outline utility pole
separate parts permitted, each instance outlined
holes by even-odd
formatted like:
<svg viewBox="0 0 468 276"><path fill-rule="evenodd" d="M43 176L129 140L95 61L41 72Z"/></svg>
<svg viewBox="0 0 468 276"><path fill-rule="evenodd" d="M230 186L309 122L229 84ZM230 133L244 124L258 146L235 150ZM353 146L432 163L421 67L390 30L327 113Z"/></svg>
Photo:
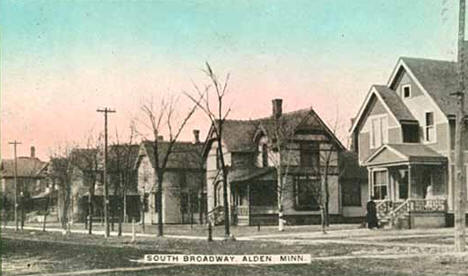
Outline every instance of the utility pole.
<svg viewBox="0 0 468 276"><path fill-rule="evenodd" d="M12 145L13 145L14 149L14 211L15 227L15 231L18 231L18 192L17 173L17 145L21 144L21 142L14 140L16 141L10 142L8 143Z"/></svg>
<svg viewBox="0 0 468 276"><path fill-rule="evenodd" d="M104 132L105 130L104 137L104 174L103 178L104 190L104 209L105 231L105 236L106 238L110 236L109 220L108 215L109 217L109 212L108 208L109 204L108 187L107 179L108 145L108 127L107 129L108 121L108 113L113 113L117 112L106 107L103 109L98 109L97 112L104 113Z"/></svg>
<svg viewBox="0 0 468 276"><path fill-rule="evenodd" d="M466 191L466 179L464 163L464 141L463 136L465 120L464 102L465 86L465 46L465 24L466 0L459 0L459 19L458 42L458 80L459 82L458 91L452 94L457 100L456 126L455 141L455 183L454 187L455 197L455 210L454 214L455 220L455 237L454 235L455 249L457 252L461 252L465 251L466 208L466 202L467 198Z"/></svg>

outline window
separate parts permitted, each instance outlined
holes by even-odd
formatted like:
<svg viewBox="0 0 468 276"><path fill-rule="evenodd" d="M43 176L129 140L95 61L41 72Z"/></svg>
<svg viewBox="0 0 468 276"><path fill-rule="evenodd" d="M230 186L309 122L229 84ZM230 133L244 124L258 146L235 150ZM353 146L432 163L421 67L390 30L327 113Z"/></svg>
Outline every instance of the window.
<svg viewBox="0 0 468 276"><path fill-rule="evenodd" d="M388 141L388 130L387 119L386 114L385 116L381 116L373 118L371 118L371 148L377 148Z"/></svg>
<svg viewBox="0 0 468 276"><path fill-rule="evenodd" d="M216 183L215 186L214 206L223 206L222 200L223 198L223 186L222 181L220 181Z"/></svg>
<svg viewBox="0 0 468 276"><path fill-rule="evenodd" d="M320 178L300 177L299 176L294 179L294 196L295 200L294 203L294 207L296 210L311 211L315 211L319 210L320 181Z"/></svg>
<svg viewBox="0 0 468 276"><path fill-rule="evenodd" d="M425 141L427 142L431 142L435 141L435 135L434 120L434 116L433 112L426 112L425 115Z"/></svg>
<svg viewBox="0 0 468 276"><path fill-rule="evenodd" d="M401 94L403 98L410 98L411 96L411 85L407 84L409 85L403 85L401 88Z"/></svg>
<svg viewBox="0 0 468 276"><path fill-rule="evenodd" d="M267 144L262 144L261 148L262 160L262 166L264 167L268 167L268 149Z"/></svg>
<svg viewBox="0 0 468 276"><path fill-rule="evenodd" d="M416 124L403 124L402 126L403 138L403 142L406 143L418 143L419 141L419 126Z"/></svg>
<svg viewBox="0 0 468 276"><path fill-rule="evenodd" d="M318 168L319 166L320 158L319 147L319 143L315 142L311 142L307 143L304 143L300 144L300 162L301 166L306 167Z"/></svg>
<svg viewBox="0 0 468 276"><path fill-rule="evenodd" d="M277 207L278 203L277 185L276 181L257 181L251 185L250 196L250 201L252 206L260 206Z"/></svg>
<svg viewBox="0 0 468 276"><path fill-rule="evenodd" d="M387 171L375 171L373 174L373 195L375 199L382 200L386 198L387 196L387 182L388 178L387 175Z"/></svg>
<svg viewBox="0 0 468 276"><path fill-rule="evenodd" d="M355 181L351 180L349 181L344 181L341 187L342 201L343 206L361 206L361 185L359 181Z"/></svg>

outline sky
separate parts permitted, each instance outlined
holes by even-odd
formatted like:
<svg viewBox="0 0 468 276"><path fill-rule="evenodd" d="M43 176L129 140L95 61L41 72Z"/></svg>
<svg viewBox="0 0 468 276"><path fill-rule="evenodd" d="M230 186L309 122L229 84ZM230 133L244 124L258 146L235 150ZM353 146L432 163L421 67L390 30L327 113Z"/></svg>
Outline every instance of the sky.
<svg viewBox="0 0 468 276"><path fill-rule="evenodd" d="M192 105L184 93L194 94L194 83L202 87L208 81L203 71L205 62L209 62L220 79L230 74L226 105L231 107L230 119L246 119L269 116L271 112L271 99L282 98L285 112L311 107L331 126L337 126L338 137L345 143L350 120L357 112L372 84L386 84L392 70L400 56L456 60L458 0L364 0L264 1L228 0L115 1L1 0L0 5L0 46L1 150L2 158L12 158L13 148L8 142L19 139L18 155L28 155L30 146L35 146L37 156L45 160L60 147L72 144L85 146L87 138L103 131L103 116L95 110L106 106L116 110L109 118L110 143L114 142L117 132L120 142L128 139L130 121L134 120L141 135L148 133L141 107L151 100L156 103L171 97L177 100L177 118L181 119ZM181 140L192 140L192 129L200 129L204 138L210 125L203 112L196 112L182 133Z"/></svg>

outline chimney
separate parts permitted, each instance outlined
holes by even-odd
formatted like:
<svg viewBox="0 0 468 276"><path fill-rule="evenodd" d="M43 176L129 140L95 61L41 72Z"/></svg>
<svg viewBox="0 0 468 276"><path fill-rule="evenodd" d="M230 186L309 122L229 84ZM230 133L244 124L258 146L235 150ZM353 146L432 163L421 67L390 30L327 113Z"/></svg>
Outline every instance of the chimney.
<svg viewBox="0 0 468 276"><path fill-rule="evenodd" d="M158 141L164 141L164 139L162 135L158 135L157 138Z"/></svg>
<svg viewBox="0 0 468 276"><path fill-rule="evenodd" d="M200 143L200 137L199 139L200 130L196 129L193 130L194 139L194 143L196 144Z"/></svg>
<svg viewBox="0 0 468 276"><path fill-rule="evenodd" d="M30 156L31 158L35 158L35 148L36 147L32 146L30 148Z"/></svg>
<svg viewBox="0 0 468 276"><path fill-rule="evenodd" d="M282 99L273 99L272 101L273 113L273 117L277 119L281 117L282 113Z"/></svg>

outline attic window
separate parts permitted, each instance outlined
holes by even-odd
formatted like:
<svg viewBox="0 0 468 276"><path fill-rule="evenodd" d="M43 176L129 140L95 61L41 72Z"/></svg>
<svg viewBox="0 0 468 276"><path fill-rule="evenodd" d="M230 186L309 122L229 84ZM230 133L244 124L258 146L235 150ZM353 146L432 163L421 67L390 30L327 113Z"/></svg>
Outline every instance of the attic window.
<svg viewBox="0 0 468 276"><path fill-rule="evenodd" d="M403 98L410 98L411 96L411 85L407 84L409 85L403 85L401 88L402 92L401 93Z"/></svg>

